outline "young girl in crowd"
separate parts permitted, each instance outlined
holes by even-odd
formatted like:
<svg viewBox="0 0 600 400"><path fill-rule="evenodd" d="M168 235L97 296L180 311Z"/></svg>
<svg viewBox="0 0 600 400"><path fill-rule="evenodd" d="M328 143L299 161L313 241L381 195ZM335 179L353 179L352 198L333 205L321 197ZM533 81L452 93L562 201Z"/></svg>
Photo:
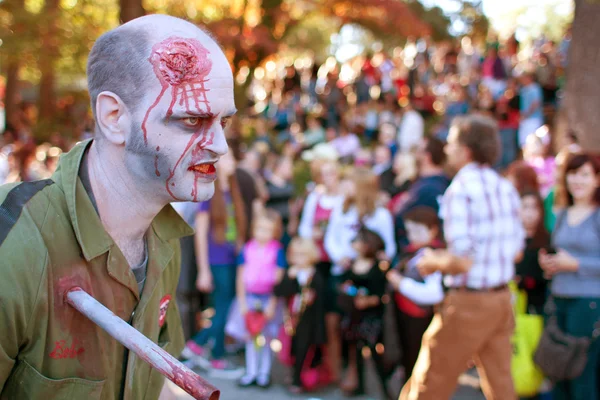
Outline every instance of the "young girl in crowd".
<svg viewBox="0 0 600 400"><path fill-rule="evenodd" d="M242 369L225 360L225 327L231 303L235 297L236 277L236 259L238 250L245 241L246 219L244 203L235 174L236 163L231 151L219 160L217 168L218 179L215 183L215 193L212 199L199 204L195 222L195 246L198 272L196 282L197 289L204 293L210 293L214 311L210 327L203 329L187 342L182 356L189 359L197 365L210 370L211 375L218 377L238 377L243 373ZM207 347L209 340L213 341L212 352L210 362Z"/></svg>
<svg viewBox="0 0 600 400"><path fill-rule="evenodd" d="M273 291L276 284L280 282L284 274L286 263L284 249L278 240L281 230L281 220L279 215L271 210L265 210L262 214L258 214L253 221L253 237L244 247L238 258L238 263L236 289L236 299L233 304L225 332L232 337L241 341L245 341L246 372L239 382L240 387L247 387L255 384L262 388L267 388L270 384L272 357L270 341L276 337L281 323L281 317L278 313L278 303ZM264 322L264 327L260 330L264 340L261 346L257 339L259 332L249 332L248 325Z"/></svg>
<svg viewBox="0 0 600 400"><path fill-rule="evenodd" d="M322 276L316 271L315 263L320 259L320 251L312 239L296 237L290 243L288 250L288 259L290 267L280 283L275 288L274 293L278 296L286 298L286 317L284 322L286 326L286 334L291 335L291 355L294 360L291 386L289 388L290 392L298 394L304 391L302 379L302 369L306 368L305 361L310 355L312 365L319 360L317 356L326 341L325 323L324 284Z"/></svg>
<svg viewBox="0 0 600 400"><path fill-rule="evenodd" d="M320 259L317 265L317 270L322 274L325 281L329 280L331 264L329 257L325 251L324 246L324 238L332 211L344 201L339 187L340 175L339 164L335 161L328 161L320 165L319 174L321 185L318 185L308 196L305 202L298 231L299 236L306 238L312 238L320 249Z"/></svg>
<svg viewBox="0 0 600 400"><path fill-rule="evenodd" d="M439 272L423 277L418 273L417 263L427 249L442 248L443 244L440 239L440 221L434 209L427 207L416 207L404 216L404 221L407 233L409 244L405 249L405 257L401 261L398 269L390 270L387 275L387 279L396 292L394 299L398 308L398 327L404 372L406 379L411 376L415 364L420 350L422 338L433 317L433 305L441 302L444 296L441 273Z"/></svg>
<svg viewBox="0 0 600 400"><path fill-rule="evenodd" d="M521 196L522 203L521 210L521 216L526 234L526 245L523 256L520 262L516 264L516 280L520 289L524 289L527 294L528 304L528 311L536 314L541 315L546 298L547 282L544 278L543 273L538 261L538 254L541 249L546 249L550 244L550 236L544 225L544 211L543 200L538 192L528 191Z"/></svg>
<svg viewBox="0 0 600 400"><path fill-rule="evenodd" d="M351 183L347 188L348 192L343 203L333 210L325 236L325 248L333 263L327 291L327 314L326 318L328 337L328 358L333 376L338 376L340 369L341 352L340 331L340 311L336 304L338 287L342 280L341 276L349 269L357 255L352 243L358 232L359 228L363 226L375 232L383 239L385 256L390 260L396 255L396 246L392 216L386 208L378 205L379 197L379 185L377 176L370 170L362 168L357 168L350 173ZM356 371L357 365L351 360L348 366L350 378L358 376ZM358 381L354 379L347 382L348 386L358 387Z"/></svg>
<svg viewBox="0 0 600 400"><path fill-rule="evenodd" d="M555 160L553 156L549 155L550 136L547 126L543 126L534 133L528 136L523 150L523 158L536 172L540 186L541 193L543 198L547 196L555 182Z"/></svg>
<svg viewBox="0 0 600 400"><path fill-rule="evenodd" d="M349 344L349 358L350 364L355 364L358 368L349 368L349 374L357 374L350 377L342 383L341 387L346 395L364 394L364 377L362 365L362 348L369 347L386 397L388 397L384 362L383 358L376 348L377 344L381 342L383 323L383 305L381 299L386 289L386 281L385 274L390 263L385 262L379 263L378 255L384 248L384 242L378 234L366 228L361 228L352 243L357 256L349 270L343 274L343 283L338 290L338 304L343 314L341 322L341 329L343 337Z"/></svg>

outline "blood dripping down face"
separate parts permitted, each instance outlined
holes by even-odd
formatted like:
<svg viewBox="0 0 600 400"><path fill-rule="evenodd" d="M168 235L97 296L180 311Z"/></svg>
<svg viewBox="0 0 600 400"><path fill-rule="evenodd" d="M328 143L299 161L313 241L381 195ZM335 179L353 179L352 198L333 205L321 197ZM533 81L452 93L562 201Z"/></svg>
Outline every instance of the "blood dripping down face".
<svg viewBox="0 0 600 400"><path fill-rule="evenodd" d="M195 38L169 37L153 45L147 60L154 73L155 79L148 83L148 90L133 122L131 139L126 145L128 169L149 184L147 189L154 195L164 196L167 202L178 201L203 201L212 197L216 175L215 163L227 150L224 129L229 119L236 112L233 97L233 79L230 66L220 49L211 42L207 44Z"/></svg>

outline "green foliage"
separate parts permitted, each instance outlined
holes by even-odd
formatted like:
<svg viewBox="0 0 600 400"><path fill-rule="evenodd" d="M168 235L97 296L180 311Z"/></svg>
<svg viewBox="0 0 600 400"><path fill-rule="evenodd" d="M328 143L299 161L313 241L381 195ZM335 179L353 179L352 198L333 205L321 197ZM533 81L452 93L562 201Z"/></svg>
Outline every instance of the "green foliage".
<svg viewBox="0 0 600 400"><path fill-rule="evenodd" d="M305 18L287 32L283 40L291 55L303 55L307 50L314 54L316 59L324 60L329 54L331 35L337 33L340 27L340 22L337 18L325 17L316 13Z"/></svg>
<svg viewBox="0 0 600 400"><path fill-rule="evenodd" d="M433 40L438 41L449 39L451 37L449 30L451 23L450 19L447 17L442 9L438 7L433 7L429 9L425 8L419 0L406 0L407 3L414 14L425 22L428 23L431 29L431 36Z"/></svg>
<svg viewBox="0 0 600 400"><path fill-rule="evenodd" d="M295 196L297 197L306 196L306 185L312 181L310 166L308 163L302 160L299 160L294 163L293 178L293 183L295 191Z"/></svg>

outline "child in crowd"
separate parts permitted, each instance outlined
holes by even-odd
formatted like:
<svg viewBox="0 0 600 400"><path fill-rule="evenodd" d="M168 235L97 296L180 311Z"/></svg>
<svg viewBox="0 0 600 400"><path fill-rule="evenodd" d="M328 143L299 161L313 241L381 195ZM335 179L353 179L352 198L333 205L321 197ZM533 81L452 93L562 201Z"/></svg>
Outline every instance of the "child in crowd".
<svg viewBox="0 0 600 400"><path fill-rule="evenodd" d="M398 318L397 318L404 372L406 378L410 377L420 350L422 338L433 317L433 305L441 302L444 296L441 273L437 272L424 278L418 273L417 264L419 260L428 249L443 247L440 237L440 222L435 210L429 207L420 206L415 208L407 213L404 218L409 244L405 249L405 257L400 263L398 269L390 270L387 275L387 280L396 291L395 300L398 310Z"/></svg>
<svg viewBox="0 0 600 400"><path fill-rule="evenodd" d="M555 182L555 159L549 154L550 136L549 131L547 126L543 126L534 133L528 136L523 150L523 158L536 172L538 179L542 196L544 198L548 195Z"/></svg>
<svg viewBox="0 0 600 400"><path fill-rule="evenodd" d="M364 382L361 352L366 345L370 350L384 391L388 397L383 356L376 349L377 344L381 342L383 323L383 305L381 299L385 293L386 285L385 274L390 263L385 262L379 263L378 254L384 251L384 243L382 239L377 233L363 227L359 231L352 244L357 256L351 267L343 276L344 283L339 288L338 304L343 313L341 324L341 331L344 338L349 344L349 359L355 359L357 363L350 363L348 370L348 375L340 387L347 395L355 395L364 393Z"/></svg>
<svg viewBox="0 0 600 400"><path fill-rule="evenodd" d="M236 287L236 299L233 304L226 327L226 333L232 337L241 341L245 341L246 372L239 382L239 386L244 387L255 385L265 389L270 385L270 377L272 361L272 354L270 346L271 339L276 339L281 321L281 317L278 313L278 303L273 291L276 284L280 282L284 274L286 265L285 254L282 246L278 239L281 233L281 219L275 211L266 210L261 214L257 215L253 222L253 237L244 247L238 258L238 265ZM253 332L250 326L259 324L258 332ZM265 340L261 343L256 338L261 335Z"/></svg>
<svg viewBox="0 0 600 400"><path fill-rule="evenodd" d="M319 249L312 239L296 237L290 243L288 250L288 259L290 267L280 283L275 287L274 292L277 296L286 298L285 317L285 334L291 336L291 349L285 349L292 354L285 354L282 358L293 358L293 367L292 380L289 390L295 394L301 393L305 390L302 379L302 372L307 366L310 367L319 361L317 356L326 341L324 295L325 284L321 275L317 273L315 265L320 259ZM310 357L309 361L305 362Z"/></svg>
<svg viewBox="0 0 600 400"><path fill-rule="evenodd" d="M526 234L526 246L521 261L516 264L516 280L520 289L524 289L527 294L528 304L528 312L541 315L546 298L547 288L547 281L544 277L538 259L538 254L541 249L546 249L550 244L550 236L544 225L545 218L543 200L538 192L529 191L522 194L521 217Z"/></svg>

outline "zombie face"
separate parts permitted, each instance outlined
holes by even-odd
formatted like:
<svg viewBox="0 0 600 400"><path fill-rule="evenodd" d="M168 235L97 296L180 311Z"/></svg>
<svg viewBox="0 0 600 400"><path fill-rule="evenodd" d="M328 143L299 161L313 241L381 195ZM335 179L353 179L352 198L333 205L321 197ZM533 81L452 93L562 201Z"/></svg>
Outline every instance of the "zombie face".
<svg viewBox="0 0 600 400"><path fill-rule="evenodd" d="M152 81L147 84L149 89L140 106L133 113L132 135L126 146L126 162L129 170L151 185L152 189L165 196L168 201L202 201L212 197L216 175L215 162L228 151L223 130L231 116L235 113L232 73L227 60L216 45L205 45L197 39L172 36L157 43L152 48L148 61L154 73Z"/></svg>

